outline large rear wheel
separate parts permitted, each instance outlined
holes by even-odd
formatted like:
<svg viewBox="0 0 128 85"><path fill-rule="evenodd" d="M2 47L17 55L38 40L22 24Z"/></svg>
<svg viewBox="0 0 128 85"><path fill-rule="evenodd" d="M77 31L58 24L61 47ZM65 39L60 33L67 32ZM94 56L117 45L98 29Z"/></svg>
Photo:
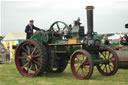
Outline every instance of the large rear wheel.
<svg viewBox="0 0 128 85"><path fill-rule="evenodd" d="M26 40L22 42L18 47L16 51L15 58L15 63L18 70L23 76L30 77L34 77L40 75L41 75L41 72L42 74L44 70L45 70L47 62L47 57L46 50L44 46L44 45L37 41L31 40Z"/></svg>
<svg viewBox="0 0 128 85"><path fill-rule="evenodd" d="M70 66L71 64L71 69L74 76L79 79L89 79L91 76L93 72L93 66L94 66L91 56L87 51L83 50L78 50L74 52L71 58L71 62Z"/></svg>

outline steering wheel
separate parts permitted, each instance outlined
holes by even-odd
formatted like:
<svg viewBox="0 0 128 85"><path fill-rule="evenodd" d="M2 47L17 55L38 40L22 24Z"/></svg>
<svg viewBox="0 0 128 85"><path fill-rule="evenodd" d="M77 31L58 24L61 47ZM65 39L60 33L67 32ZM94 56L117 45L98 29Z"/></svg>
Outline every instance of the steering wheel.
<svg viewBox="0 0 128 85"><path fill-rule="evenodd" d="M65 23L61 21L57 21L55 22L51 25L49 30L55 33L60 34L64 34L64 33L69 31L70 30L69 26Z"/></svg>

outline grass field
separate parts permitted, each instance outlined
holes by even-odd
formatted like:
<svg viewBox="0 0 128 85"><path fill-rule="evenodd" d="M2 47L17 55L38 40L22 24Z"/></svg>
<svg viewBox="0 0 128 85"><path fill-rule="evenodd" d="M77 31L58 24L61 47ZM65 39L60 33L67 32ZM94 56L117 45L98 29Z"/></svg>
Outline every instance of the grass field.
<svg viewBox="0 0 128 85"><path fill-rule="evenodd" d="M75 78L72 74L69 65L67 68L64 72L65 73L56 74L50 73L46 73L39 77L29 78L21 76L18 72L15 66L15 64L0 64L0 85L128 85L128 70L121 69L119 70L118 71L116 75L107 77L100 75L98 71L95 69L93 74L91 78L89 79L91 80L79 80Z"/></svg>

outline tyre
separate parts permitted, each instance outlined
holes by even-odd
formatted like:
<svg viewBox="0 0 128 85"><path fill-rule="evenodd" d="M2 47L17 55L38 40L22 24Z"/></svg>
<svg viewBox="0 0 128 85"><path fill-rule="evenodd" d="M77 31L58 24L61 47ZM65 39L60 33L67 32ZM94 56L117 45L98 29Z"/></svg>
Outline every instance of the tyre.
<svg viewBox="0 0 128 85"><path fill-rule="evenodd" d="M78 50L74 52L71 58L71 64L70 62L72 73L76 78L84 80L82 79L89 79L91 76L92 75L94 66L93 61L91 56L87 51L83 50Z"/></svg>
<svg viewBox="0 0 128 85"><path fill-rule="evenodd" d="M47 62L47 58L46 49L44 46L44 45L37 41L31 40L26 40L24 41L20 44L16 50L15 59L15 63L18 70L21 75L28 77L33 77L41 75L44 71L46 67Z"/></svg>
<svg viewBox="0 0 128 85"><path fill-rule="evenodd" d="M104 62L105 63L99 64L96 66L98 70L101 74L105 76L109 76L113 75L117 72L119 65L119 60L117 55L113 49L109 48L103 48L99 53L100 58L102 58Z"/></svg>

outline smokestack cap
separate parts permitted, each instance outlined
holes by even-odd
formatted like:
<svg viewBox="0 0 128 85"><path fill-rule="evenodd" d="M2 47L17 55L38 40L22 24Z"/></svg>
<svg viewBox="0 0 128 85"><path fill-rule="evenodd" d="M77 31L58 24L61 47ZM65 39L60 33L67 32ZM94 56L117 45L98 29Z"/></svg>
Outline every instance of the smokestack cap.
<svg viewBox="0 0 128 85"><path fill-rule="evenodd" d="M94 6L86 6L86 10L93 10L94 8Z"/></svg>

